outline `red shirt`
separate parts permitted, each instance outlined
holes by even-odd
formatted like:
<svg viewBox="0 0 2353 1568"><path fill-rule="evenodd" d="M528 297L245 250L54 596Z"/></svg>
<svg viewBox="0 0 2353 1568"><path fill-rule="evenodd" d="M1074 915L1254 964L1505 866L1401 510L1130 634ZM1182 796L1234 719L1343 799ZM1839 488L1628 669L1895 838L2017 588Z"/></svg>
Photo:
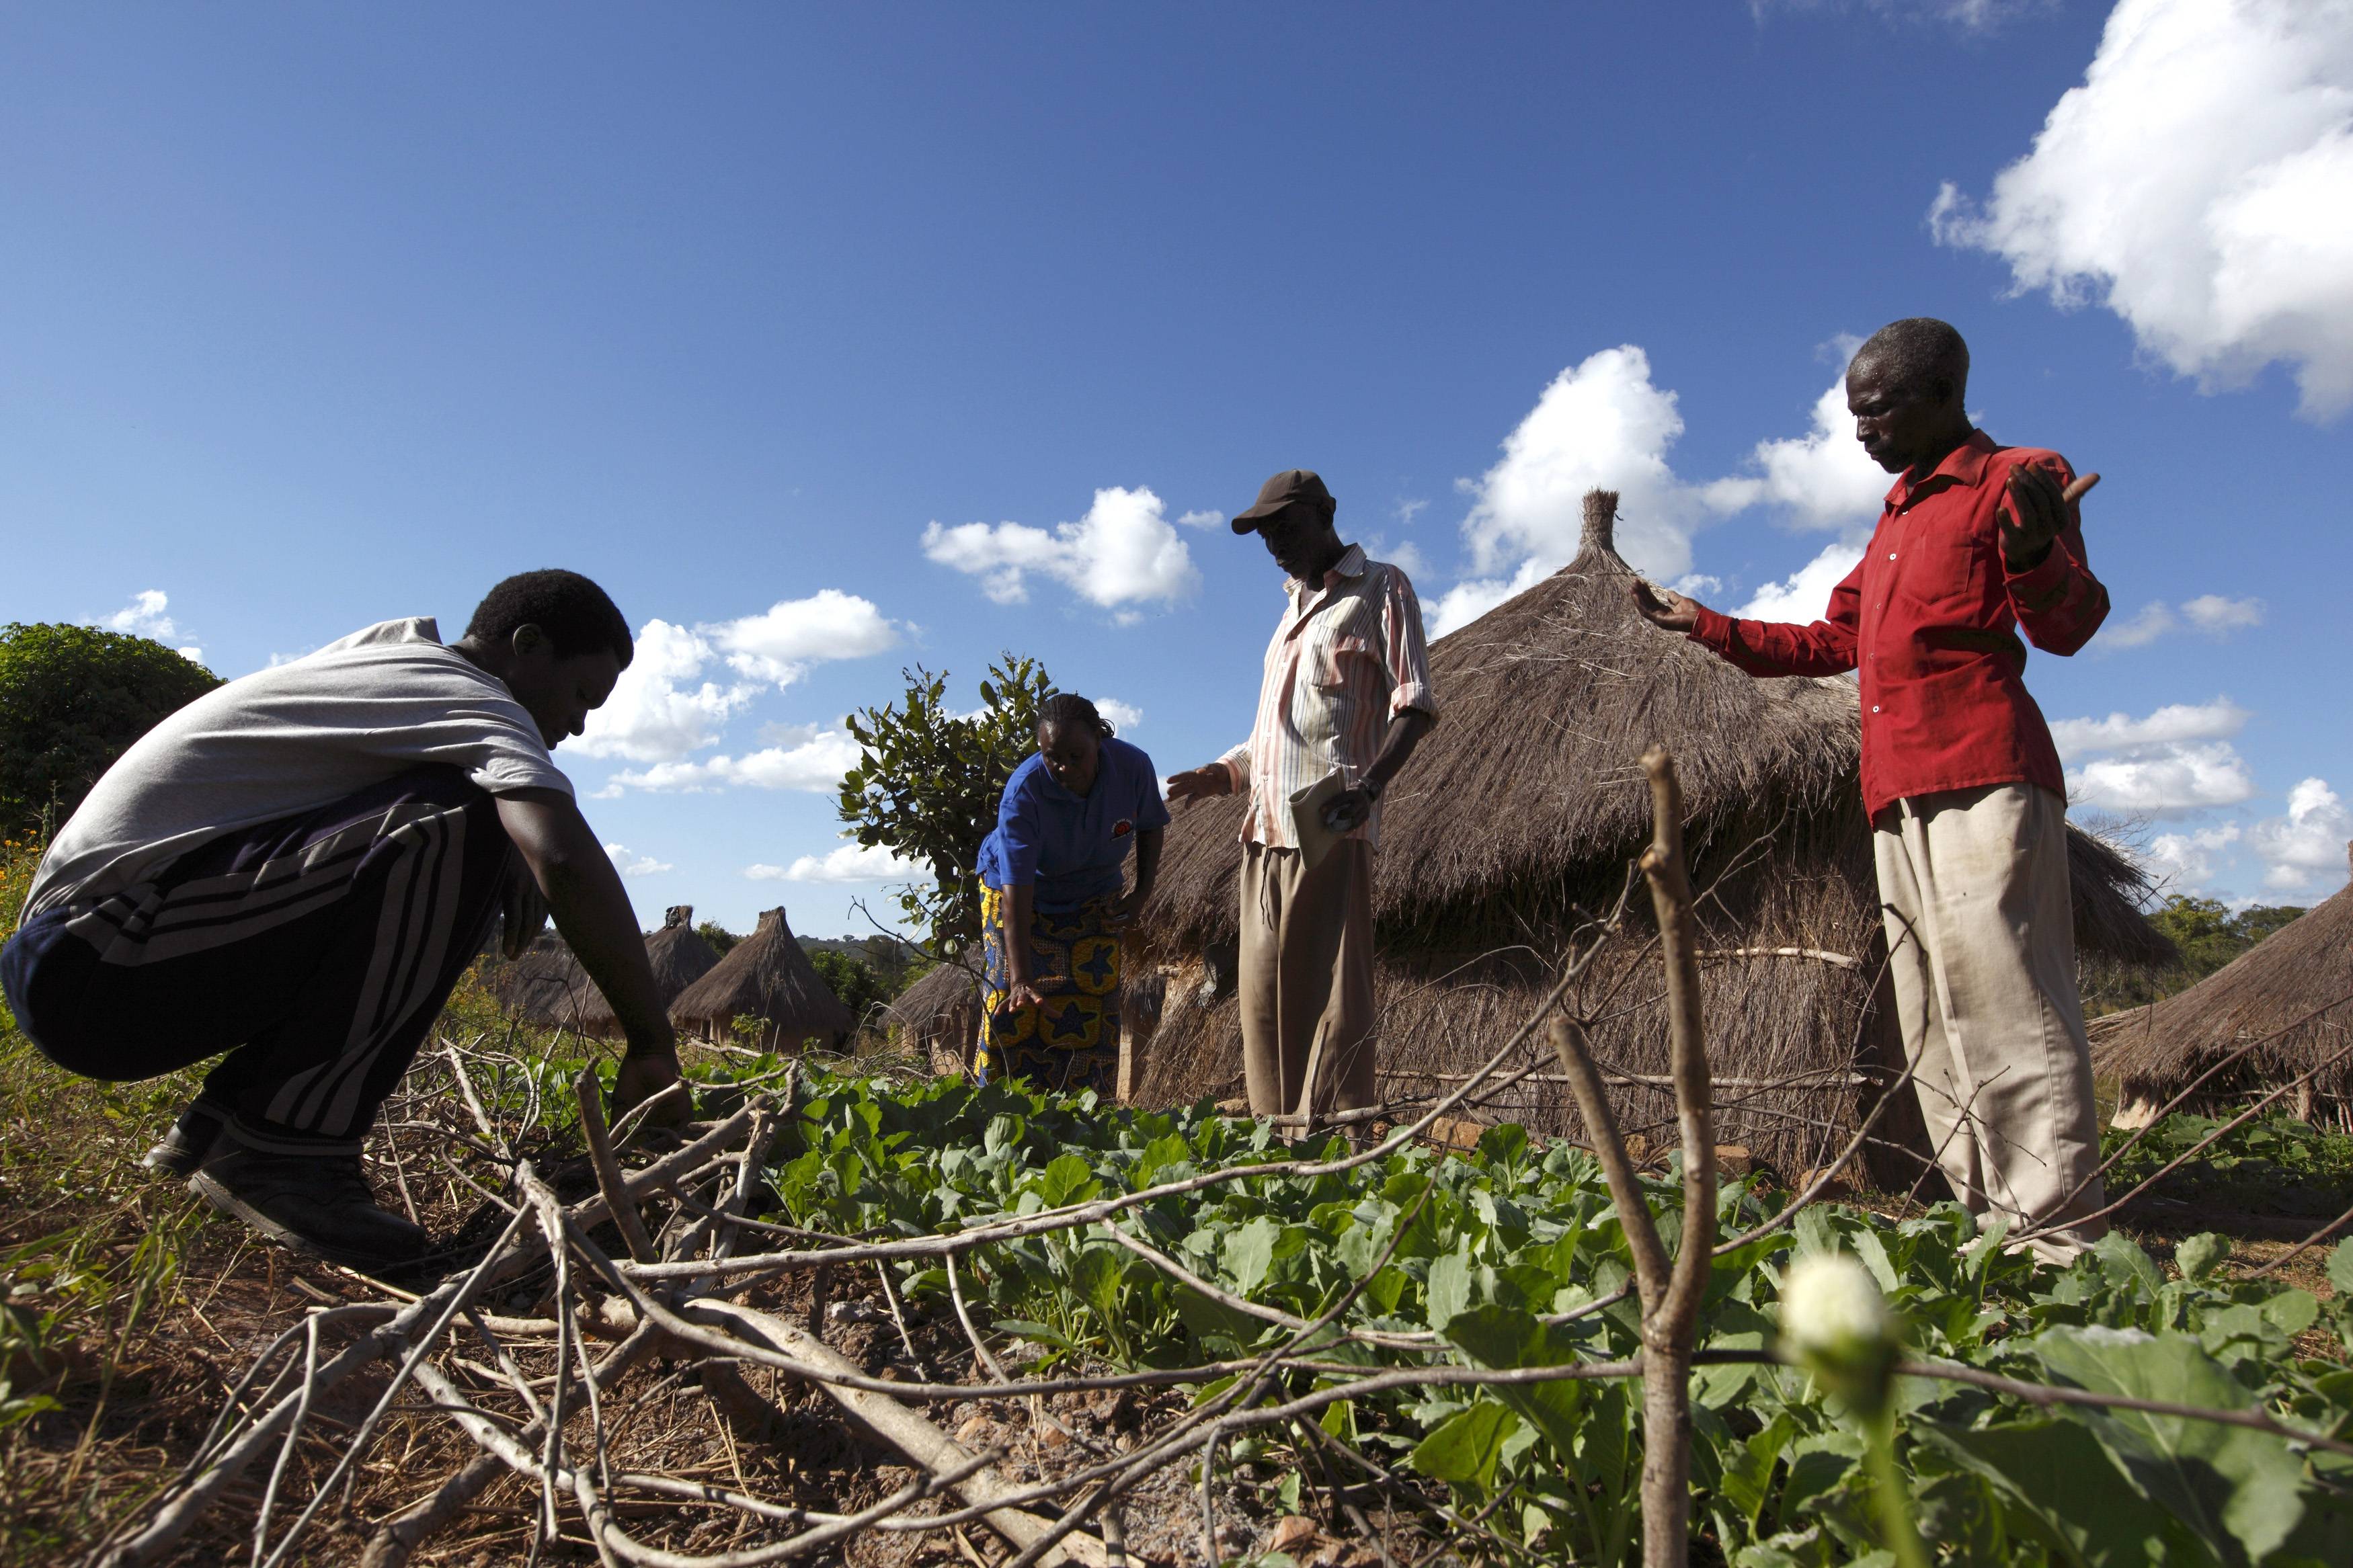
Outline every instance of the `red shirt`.
<svg viewBox="0 0 2353 1568"><path fill-rule="evenodd" d="M1929 474L1915 481L1908 472L1890 490L1862 563L1833 591L1825 618L1805 626L1738 620L1703 608L1690 637L1754 676L1820 676L1860 670L1862 794L1872 816L1903 797L2025 781L2064 795L2062 767L2042 712L2024 689L2025 637L2047 652L2071 656L2087 642L2108 614L2108 594L2088 569L2076 509L2040 564L2013 574L2001 558L1997 513L2011 468L2032 463L2067 484L2075 476L2063 457L2045 449L2001 447L1975 431Z"/></svg>

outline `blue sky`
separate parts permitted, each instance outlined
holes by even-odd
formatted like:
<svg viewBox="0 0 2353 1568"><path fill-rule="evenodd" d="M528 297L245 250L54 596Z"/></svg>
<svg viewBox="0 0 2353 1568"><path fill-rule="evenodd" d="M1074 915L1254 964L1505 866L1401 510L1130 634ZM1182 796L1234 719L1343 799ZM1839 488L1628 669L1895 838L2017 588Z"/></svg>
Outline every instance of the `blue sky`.
<svg viewBox="0 0 2353 1568"><path fill-rule="evenodd" d="M891 697L917 660L970 686L1001 647L1040 656L1060 686L1121 702L1164 773L1205 760L1244 733L1280 574L1221 524L1276 468L1316 467L1340 498L1343 530L1406 562L1441 626L1565 559L1587 483L1624 489L1628 553L1721 605L1818 606L1882 489L1821 405L1852 338L1906 313L1952 319L1974 347L1971 405L1999 439L2055 447L2105 476L2085 523L2116 617L2084 655L2031 665L2084 809L2128 815L2176 885L2229 898L2308 900L2344 884L2353 776L2341 602L2353 565L2341 480L2353 398L2353 247L2341 214L2352 169L2353 5L2239 4L1687 3L1656 6L704 7L15 7L0 23L0 619L87 619L154 632L235 677L390 616L437 614L452 635L491 580L549 563L596 575L644 632L638 676L598 731L561 752L645 917L683 900L737 927L780 900L804 932L842 931L879 869L836 855L841 713Z"/></svg>

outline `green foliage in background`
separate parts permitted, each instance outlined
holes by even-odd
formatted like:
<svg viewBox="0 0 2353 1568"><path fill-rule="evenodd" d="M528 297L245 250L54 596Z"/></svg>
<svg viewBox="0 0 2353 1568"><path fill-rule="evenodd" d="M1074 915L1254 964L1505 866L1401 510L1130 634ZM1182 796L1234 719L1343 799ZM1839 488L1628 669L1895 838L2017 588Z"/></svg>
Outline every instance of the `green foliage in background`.
<svg viewBox="0 0 2353 1568"><path fill-rule="evenodd" d="M1037 710L1053 689L1039 662L1006 653L979 685L980 710L969 716L954 711L946 698L947 675L917 668L902 672L907 687L899 703L853 711L845 726L862 749L860 763L844 776L839 812L860 846L884 847L930 871L932 881L901 888L896 899L910 925L926 933L934 957L951 957L979 938L979 884L974 868L982 841L995 826L1003 786L1016 766L1034 749Z"/></svg>
<svg viewBox="0 0 2353 1568"><path fill-rule="evenodd" d="M2217 900L2174 895L2151 918L2152 923L2175 942L2183 955L2185 968L2193 982L2215 972L2306 911L2295 906L2254 906L2235 913Z"/></svg>
<svg viewBox="0 0 2353 1568"><path fill-rule="evenodd" d="M861 1026L868 1026L875 1010L891 1000L891 994L872 968L865 963L832 950L818 949L807 953L813 968Z"/></svg>
<svg viewBox="0 0 2353 1568"><path fill-rule="evenodd" d="M2281 1113L2235 1128L2165 1180L2160 1191L2165 1198L2318 1220L2353 1208L2353 1137ZM2151 1126L2107 1173L2107 1194L2112 1200L2149 1179L2225 1124L2226 1120L2178 1112ZM2108 1129L2103 1137L2103 1160L2116 1155L2135 1135L2125 1129Z"/></svg>
<svg viewBox="0 0 2353 1568"><path fill-rule="evenodd" d="M52 827L67 819L109 765L160 720L223 682L209 671L170 648L145 638L67 624L12 624L0 627L0 831L21 832L47 820Z"/></svg>
<svg viewBox="0 0 2353 1568"><path fill-rule="evenodd" d="M695 931L717 954L723 957L732 948L743 940L741 936L727 931L714 921L705 920L696 924Z"/></svg>
<svg viewBox="0 0 2353 1568"><path fill-rule="evenodd" d="M1624 1288L1632 1261L1606 1185L1590 1156L1495 1127L1465 1159L1413 1149L1340 1175L1262 1177L1145 1202L1118 1221L1229 1294L1313 1320L1371 1274L1345 1324L1437 1336L1428 1353L1334 1342L1272 1397L1290 1400L1381 1369L1438 1359L1502 1369L1630 1357L1640 1346L1634 1303L1567 1316ZM1827 1205L1717 1261L1703 1313L1703 1349L1755 1352L1775 1339L1782 1275L1800 1253L1842 1249L1867 1267L1905 1323L1915 1352L2030 1381L2221 1410L2262 1409L2301 1429L2340 1436L2353 1430L2353 1369L2312 1352L2318 1334L2353 1331L2353 1246L2331 1258L2332 1301L2276 1283L2225 1279L2229 1242L2209 1235L2181 1244L2176 1279L2120 1234L2063 1271L2034 1265L1949 1204L1902 1225ZM2353 1462L2258 1432L2150 1413L2037 1405L1949 1382L1905 1377L1896 1384L1898 1473L1934 1560L1946 1565L2302 1565L2353 1562ZM1340 1140L1311 1152L1201 1107L1163 1113L943 1079L901 1089L818 1073L804 1081L771 1178L793 1223L847 1234L942 1232L1298 1153L1345 1154ZM1641 1392L1630 1380L1470 1388L1421 1385L1356 1397L1229 1446L1227 1472L1264 1489L1270 1510L1295 1511L1302 1477L1348 1472L1341 1447L1425 1478L1493 1534L1494 1562L1639 1563ZM1694 1381L1694 1561L1767 1568L1883 1563L1861 1428L1852 1411L1794 1368L1755 1363L1703 1366ZM1056 1362L1179 1367L1263 1351L1290 1332L1178 1284L1092 1226L983 1247L958 1272L976 1316ZM1710 1229L1725 1236L1778 1209L1785 1195L1748 1182L1728 1186ZM906 1293L950 1314L944 1269L897 1265ZM1683 1226L1679 1184L1662 1178L1646 1189L1671 1246Z"/></svg>

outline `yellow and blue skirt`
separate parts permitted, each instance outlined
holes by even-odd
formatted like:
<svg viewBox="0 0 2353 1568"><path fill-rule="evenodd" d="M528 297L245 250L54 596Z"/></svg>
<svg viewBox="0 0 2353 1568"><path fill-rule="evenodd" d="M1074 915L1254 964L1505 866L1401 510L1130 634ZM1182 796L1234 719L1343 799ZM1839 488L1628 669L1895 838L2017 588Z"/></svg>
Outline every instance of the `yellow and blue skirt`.
<svg viewBox="0 0 2353 1568"><path fill-rule="evenodd" d="M1121 945L1107 919L1114 896L1106 895L1069 912L1033 911L1029 935L1033 987L1042 997L1038 1004L1014 1007L1008 1001L1011 986L1006 958L1005 899L1001 890L983 886L981 912L985 963L978 1068L984 1081L1005 1076L1025 1079L1033 1088L1066 1092L1091 1087L1106 1095L1114 1088L1120 1038Z"/></svg>

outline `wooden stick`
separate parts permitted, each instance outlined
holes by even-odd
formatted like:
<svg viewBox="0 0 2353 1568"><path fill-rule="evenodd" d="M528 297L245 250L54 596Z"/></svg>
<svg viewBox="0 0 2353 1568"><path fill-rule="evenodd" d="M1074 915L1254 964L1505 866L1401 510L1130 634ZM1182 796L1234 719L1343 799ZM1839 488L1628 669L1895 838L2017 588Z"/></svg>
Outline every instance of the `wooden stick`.
<svg viewBox="0 0 2353 1568"><path fill-rule="evenodd" d="M656 1261L659 1256L638 1209L628 1190L623 1173L609 1140L603 1111L602 1092L592 1068L582 1069L573 1085L579 1110L580 1122L599 1186L632 1258L641 1263Z"/></svg>

